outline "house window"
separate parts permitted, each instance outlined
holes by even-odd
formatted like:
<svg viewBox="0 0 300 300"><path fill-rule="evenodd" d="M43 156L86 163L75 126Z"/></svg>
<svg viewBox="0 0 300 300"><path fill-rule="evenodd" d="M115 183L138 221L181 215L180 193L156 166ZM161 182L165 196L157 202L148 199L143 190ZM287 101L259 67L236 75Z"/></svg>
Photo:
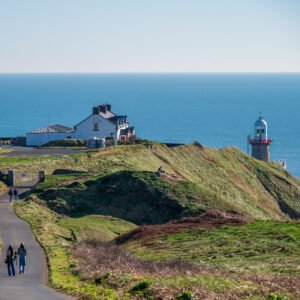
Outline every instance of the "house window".
<svg viewBox="0 0 300 300"><path fill-rule="evenodd" d="M94 123L93 131L99 131L99 124L98 123Z"/></svg>

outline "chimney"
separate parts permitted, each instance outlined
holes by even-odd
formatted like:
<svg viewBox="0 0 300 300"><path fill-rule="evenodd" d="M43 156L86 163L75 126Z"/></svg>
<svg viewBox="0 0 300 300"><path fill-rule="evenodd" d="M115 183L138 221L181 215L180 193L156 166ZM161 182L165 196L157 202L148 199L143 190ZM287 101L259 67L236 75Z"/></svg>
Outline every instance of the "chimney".
<svg viewBox="0 0 300 300"><path fill-rule="evenodd" d="M99 106L95 106L94 108L93 106L93 112L94 116L95 114L99 114L100 112L100 107Z"/></svg>
<svg viewBox="0 0 300 300"><path fill-rule="evenodd" d="M102 113L106 114L107 110L107 105L106 104L102 104L101 106L100 104L100 112L102 112Z"/></svg>
<svg viewBox="0 0 300 300"><path fill-rule="evenodd" d="M104 104L97 106L93 107L93 114L99 114L101 112L105 114L107 111L111 112L111 105L109 104Z"/></svg>

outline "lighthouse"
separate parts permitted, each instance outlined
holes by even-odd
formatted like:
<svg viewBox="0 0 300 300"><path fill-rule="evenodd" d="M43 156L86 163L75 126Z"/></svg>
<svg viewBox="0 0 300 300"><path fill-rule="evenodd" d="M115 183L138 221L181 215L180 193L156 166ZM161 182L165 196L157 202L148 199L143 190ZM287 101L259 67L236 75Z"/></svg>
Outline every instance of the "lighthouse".
<svg viewBox="0 0 300 300"><path fill-rule="evenodd" d="M258 120L255 122L254 129L254 134L253 138L250 138L249 141L252 147L252 156L257 159L259 160L266 161L270 161L270 146L272 142L272 139L268 137L268 126L266 121L260 116Z"/></svg>

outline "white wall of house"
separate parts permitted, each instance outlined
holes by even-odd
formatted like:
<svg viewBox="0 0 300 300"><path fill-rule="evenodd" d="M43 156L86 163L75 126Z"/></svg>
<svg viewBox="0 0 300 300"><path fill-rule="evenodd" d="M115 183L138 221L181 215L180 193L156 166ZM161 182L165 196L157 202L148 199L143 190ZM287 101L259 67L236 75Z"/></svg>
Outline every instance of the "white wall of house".
<svg viewBox="0 0 300 300"><path fill-rule="evenodd" d="M124 124L124 125L119 126L118 130L115 135L117 140L120 140L120 133L121 129L126 129L128 126L128 124Z"/></svg>
<svg viewBox="0 0 300 300"><path fill-rule="evenodd" d="M26 138L26 145L29 146L40 146L45 144L51 141L60 140L62 140L71 137L73 138L73 133L27 133Z"/></svg>
<svg viewBox="0 0 300 300"><path fill-rule="evenodd" d="M116 129L116 125L110 121L107 120L100 115L92 115L77 125L75 131L74 138L78 139L82 139L86 140L94 138L92 137L103 138L108 137L115 134ZM98 128L98 130L94 130L95 128L95 124L97 124Z"/></svg>

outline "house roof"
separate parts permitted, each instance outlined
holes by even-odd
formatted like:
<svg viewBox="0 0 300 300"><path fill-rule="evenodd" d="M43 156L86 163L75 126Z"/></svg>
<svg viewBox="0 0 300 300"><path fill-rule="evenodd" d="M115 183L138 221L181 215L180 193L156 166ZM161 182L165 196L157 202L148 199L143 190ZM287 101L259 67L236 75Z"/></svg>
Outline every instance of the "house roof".
<svg viewBox="0 0 300 300"><path fill-rule="evenodd" d="M100 112L97 114L95 115L99 115L105 119L115 124L117 124L117 120L125 116L118 116L114 113L110 111L106 111L106 113L102 112ZM74 126L76 127L78 126L94 115L96 114L92 114L90 115L86 118Z"/></svg>
<svg viewBox="0 0 300 300"><path fill-rule="evenodd" d="M123 135L134 134L135 130L135 128L133 127L128 127L124 129L121 129L120 131L120 135Z"/></svg>
<svg viewBox="0 0 300 300"><path fill-rule="evenodd" d="M114 113L110 111L106 111L106 113L101 112L99 113L103 118L108 119L112 118L116 116L116 114L114 114Z"/></svg>
<svg viewBox="0 0 300 300"><path fill-rule="evenodd" d="M47 133L66 133L73 132L73 129L69 127L67 127L63 125L62 125L57 124L48 126L35 130L34 130L28 133L36 134Z"/></svg>
<svg viewBox="0 0 300 300"><path fill-rule="evenodd" d="M126 121L127 117L128 116L120 116L122 115L118 116L116 115L108 119L110 121L117 125L119 120L121 120Z"/></svg>

